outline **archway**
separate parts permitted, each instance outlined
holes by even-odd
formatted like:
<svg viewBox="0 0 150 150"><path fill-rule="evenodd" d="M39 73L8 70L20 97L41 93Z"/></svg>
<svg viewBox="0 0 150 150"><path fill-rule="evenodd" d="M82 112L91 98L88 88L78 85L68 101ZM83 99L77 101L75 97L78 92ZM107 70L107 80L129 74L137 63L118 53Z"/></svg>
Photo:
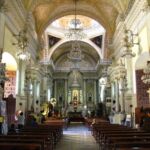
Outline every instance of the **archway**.
<svg viewBox="0 0 150 150"><path fill-rule="evenodd" d="M7 119L7 122L9 126L12 122L16 121L15 120L15 116L16 104L16 89L17 91L16 84L16 77L17 65L16 61L13 56L9 53L8 52L4 52L2 55L2 63L5 63L6 65L6 72L5 72L7 79L5 82L4 87L4 99L6 102Z"/></svg>
<svg viewBox="0 0 150 150"><path fill-rule="evenodd" d="M10 53L6 52L5 51L2 55L2 63L5 63L6 65L6 76L8 79L9 80L5 82L4 89L4 98L8 97L11 93L12 94L14 98L16 95L16 75L17 67L17 63L15 59Z"/></svg>

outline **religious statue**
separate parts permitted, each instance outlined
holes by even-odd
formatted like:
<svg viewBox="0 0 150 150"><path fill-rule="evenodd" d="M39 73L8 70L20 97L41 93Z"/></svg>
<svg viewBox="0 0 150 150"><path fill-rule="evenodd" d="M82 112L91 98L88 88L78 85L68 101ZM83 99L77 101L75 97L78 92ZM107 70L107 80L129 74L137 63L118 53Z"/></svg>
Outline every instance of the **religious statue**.
<svg viewBox="0 0 150 150"><path fill-rule="evenodd" d="M73 100L77 100L77 93L75 93L73 99Z"/></svg>

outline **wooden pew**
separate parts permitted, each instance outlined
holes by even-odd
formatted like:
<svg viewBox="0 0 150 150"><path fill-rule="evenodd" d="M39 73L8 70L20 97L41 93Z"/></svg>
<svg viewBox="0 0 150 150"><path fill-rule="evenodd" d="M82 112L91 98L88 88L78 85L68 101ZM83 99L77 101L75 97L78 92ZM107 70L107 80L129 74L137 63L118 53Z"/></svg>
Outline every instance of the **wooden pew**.
<svg viewBox="0 0 150 150"><path fill-rule="evenodd" d="M49 150L47 149L52 150L53 148L51 147L51 143L49 141L48 136L38 135L1 135L0 138L0 142L3 141L3 140L9 142L7 141L12 141L23 142L21 141L25 142L32 143L33 141L38 143L38 142L42 144L42 148L44 148L44 150Z"/></svg>
<svg viewBox="0 0 150 150"><path fill-rule="evenodd" d="M93 125L93 135L99 144L100 148L106 150L125 150L133 148L137 145L141 150L142 147L142 150L149 147L150 141L150 133L146 133L145 131L138 131L135 129L134 129L120 125L109 124L101 122L98 124ZM140 144L137 144L138 143Z"/></svg>
<svg viewBox="0 0 150 150"><path fill-rule="evenodd" d="M40 125L36 127L26 127L18 132L16 133L10 133L6 136L0 136L0 144L4 142L8 143L8 145L11 145L12 143L29 144L33 143L35 144L39 144L40 146L40 150L53 150L54 148L54 144L56 144L60 139L62 135L62 131L63 125L59 123L55 123L57 124L49 125Z"/></svg>
<svg viewBox="0 0 150 150"><path fill-rule="evenodd" d="M140 142L139 141L137 142L132 141L128 142L119 142L115 143L113 147L110 149L108 150L149 150L150 148L150 142L142 142L144 141Z"/></svg>
<svg viewBox="0 0 150 150"><path fill-rule="evenodd" d="M50 127L45 128L47 127L43 128L45 127L40 128L42 127L34 128L30 127L32 128L26 128L22 130L20 134L28 133L28 132L32 134L32 133L35 134L40 134L38 133L42 134L41 133L49 134L50 135L52 140L53 140L54 144L55 144L59 141L62 136L62 129L61 129L57 127L52 126Z"/></svg>
<svg viewBox="0 0 150 150"><path fill-rule="evenodd" d="M148 136L139 137L141 136L134 137L128 136L130 137L109 137L107 141L107 143L106 143L104 148L107 150L111 150L109 149L116 147L116 144L123 143L131 143L129 144L134 143L140 143L138 142L143 143L141 142L146 143L150 143L150 136L146 137Z"/></svg>
<svg viewBox="0 0 150 150"><path fill-rule="evenodd" d="M3 142L5 143L0 143L0 149L3 150L42 150L41 145L40 144L30 143L15 143Z"/></svg>
<svg viewBox="0 0 150 150"><path fill-rule="evenodd" d="M41 133L37 132L32 132L28 131L30 132L21 132L16 134L12 134L15 136L21 137L25 136L23 137L29 137L27 138L31 137L31 140L34 136L34 138L38 138L43 137L41 138L45 139L46 148L47 146L49 149L53 149L54 147L54 141L52 137L49 133L45 132L39 132Z"/></svg>

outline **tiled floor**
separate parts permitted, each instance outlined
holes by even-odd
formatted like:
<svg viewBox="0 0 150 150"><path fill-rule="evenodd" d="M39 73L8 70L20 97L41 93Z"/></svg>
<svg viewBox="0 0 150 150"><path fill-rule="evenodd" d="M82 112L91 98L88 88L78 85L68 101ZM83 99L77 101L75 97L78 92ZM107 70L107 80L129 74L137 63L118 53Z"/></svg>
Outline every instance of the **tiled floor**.
<svg viewBox="0 0 150 150"><path fill-rule="evenodd" d="M68 128L68 129L63 131L63 137L56 147L56 150L98 150L98 146L95 141L91 134L91 133L84 125L77 123L72 123Z"/></svg>

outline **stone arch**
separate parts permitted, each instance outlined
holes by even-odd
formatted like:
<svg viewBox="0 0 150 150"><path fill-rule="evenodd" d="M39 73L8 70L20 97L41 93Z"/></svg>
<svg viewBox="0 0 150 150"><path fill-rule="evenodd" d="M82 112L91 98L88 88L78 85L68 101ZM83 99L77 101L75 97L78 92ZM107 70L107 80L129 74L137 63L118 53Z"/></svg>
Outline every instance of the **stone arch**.
<svg viewBox="0 0 150 150"><path fill-rule="evenodd" d="M2 57L2 63L6 63L6 69L8 70L12 70L16 71L18 67L16 59L8 52L3 52Z"/></svg>
<svg viewBox="0 0 150 150"><path fill-rule="evenodd" d="M65 43L71 41L69 40L64 39L60 41L49 50L50 52L48 57L50 61L52 55L57 48L61 45ZM79 40L86 43L93 47L97 52L98 53L100 58L102 58L102 50L95 44L91 41L89 40Z"/></svg>
<svg viewBox="0 0 150 150"><path fill-rule="evenodd" d="M95 5L96 1L95 4L93 1L89 1L89 3L87 3L84 1L79 1L77 8L77 15L83 15L91 18L99 22L105 28L108 33L106 34L110 37L112 37L113 34L115 29L115 21L112 20L115 20L118 14L118 10L111 4L105 1L102 2L102 4L98 3L97 2L98 6ZM51 3L44 3L35 7L33 13L37 19L36 18L37 22L39 18L39 22L40 21L37 27L37 31L39 35L42 35L44 30L45 30L50 23L57 19L66 15L70 15L74 14L73 9L74 11L74 6L72 2L67 0L62 3L58 1L57 1L56 5L55 5ZM40 17L42 14L41 12L40 16L39 13L41 9L44 10L43 13L46 13L48 17L47 17L40 19ZM111 8L111 12L110 14L110 10ZM59 4L61 3L61 5ZM106 6L106 10L105 8ZM108 19L109 18L111 19Z"/></svg>

